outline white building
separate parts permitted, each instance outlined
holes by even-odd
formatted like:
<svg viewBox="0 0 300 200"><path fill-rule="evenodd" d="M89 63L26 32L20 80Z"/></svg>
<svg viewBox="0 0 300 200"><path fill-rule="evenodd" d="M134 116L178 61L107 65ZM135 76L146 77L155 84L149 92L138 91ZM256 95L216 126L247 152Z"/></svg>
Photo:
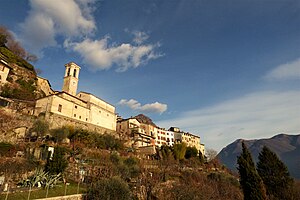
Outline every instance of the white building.
<svg viewBox="0 0 300 200"><path fill-rule="evenodd" d="M36 116L43 115L47 118L49 118L53 115L61 116L62 124L56 120L57 126L61 126L64 122L68 121L73 123L78 121L78 124L89 124L101 127L106 129L116 131L116 120L115 107L101 99L92 94L85 92L80 92L76 95L78 84L80 68L78 65L72 62L65 65L66 68L63 87L63 91L54 93L42 98L38 99L36 102L35 111L34 113ZM55 123L50 125L55 126Z"/></svg>

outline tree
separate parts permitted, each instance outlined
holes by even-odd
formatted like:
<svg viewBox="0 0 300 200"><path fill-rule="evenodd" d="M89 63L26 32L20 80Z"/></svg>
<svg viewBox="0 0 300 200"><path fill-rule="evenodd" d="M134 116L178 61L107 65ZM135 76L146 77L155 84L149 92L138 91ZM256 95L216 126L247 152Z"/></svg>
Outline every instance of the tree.
<svg viewBox="0 0 300 200"><path fill-rule="evenodd" d="M237 161L240 180L240 184L242 188L244 195L244 199L247 200L261 200L266 199L266 195L265 188L264 188L262 180L256 170L254 162L253 162L251 154L244 143L243 141L242 146L242 152L240 156L239 155Z"/></svg>
<svg viewBox="0 0 300 200"><path fill-rule="evenodd" d="M68 162L65 157L66 149L62 147L58 146L56 148L55 146L53 157L51 158L50 154L49 154L45 167L45 171L50 173L51 174L56 174L63 173L67 167L68 166Z"/></svg>
<svg viewBox="0 0 300 200"><path fill-rule="evenodd" d="M49 125L46 121L39 119L35 121L31 129L31 132L36 132L38 137L41 137L45 135L49 130Z"/></svg>
<svg viewBox="0 0 300 200"><path fill-rule="evenodd" d="M187 147L186 149L185 158L188 159L189 159L193 157L197 157L198 153L198 151L196 147Z"/></svg>
<svg viewBox="0 0 300 200"><path fill-rule="evenodd" d="M187 146L186 143L177 143L179 144L174 144L173 146L174 156L176 160L183 160L185 155Z"/></svg>
<svg viewBox="0 0 300 200"><path fill-rule="evenodd" d="M11 50L14 54L30 62L34 62L37 61L37 56L34 55L27 52L22 46L15 38L13 34L7 28L3 26L0 26L0 47L6 47Z"/></svg>
<svg viewBox="0 0 300 200"><path fill-rule="evenodd" d="M114 178L107 179L103 179L99 180L90 187L89 188L87 194L86 199L93 200L102 200L106 199L113 200L130 200L132 199L130 190L127 183L120 178L118 177L112 177Z"/></svg>
<svg viewBox="0 0 300 200"><path fill-rule="evenodd" d="M265 185L267 194L270 198L279 200L282 199L288 199L287 197L290 190L293 186L293 180L290 176L289 172L285 164L279 159L275 153L271 151L268 147L264 146L258 157L259 160L257 164L257 170Z"/></svg>
<svg viewBox="0 0 300 200"><path fill-rule="evenodd" d="M206 151L206 155L207 161L210 161L214 159L217 155L217 151L213 149L207 149Z"/></svg>

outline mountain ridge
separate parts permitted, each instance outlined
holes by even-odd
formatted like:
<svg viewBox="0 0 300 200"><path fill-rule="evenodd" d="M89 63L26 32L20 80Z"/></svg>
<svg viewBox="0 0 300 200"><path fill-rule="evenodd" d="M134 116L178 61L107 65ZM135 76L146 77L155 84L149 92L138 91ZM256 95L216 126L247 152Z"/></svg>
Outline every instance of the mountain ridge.
<svg viewBox="0 0 300 200"><path fill-rule="evenodd" d="M285 134L281 133L270 138L258 139L251 140L237 139L232 143L223 148L217 156L217 157L225 166L234 171L237 171L236 166L237 168L236 162L237 158L240 154L242 150L241 144L243 140L250 151L255 162L257 162L259 154L264 145L266 146L276 153L277 155L287 166L291 175L292 176L297 179L300 179L300 134L295 135Z"/></svg>

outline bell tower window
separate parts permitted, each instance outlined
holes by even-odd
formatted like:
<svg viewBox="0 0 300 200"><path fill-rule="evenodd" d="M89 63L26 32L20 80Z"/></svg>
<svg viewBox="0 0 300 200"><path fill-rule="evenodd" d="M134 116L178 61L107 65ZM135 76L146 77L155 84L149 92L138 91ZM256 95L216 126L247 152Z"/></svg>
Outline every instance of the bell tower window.
<svg viewBox="0 0 300 200"><path fill-rule="evenodd" d="M70 68L68 68L67 76L70 76Z"/></svg>
<svg viewBox="0 0 300 200"><path fill-rule="evenodd" d="M73 76L74 77L76 77L76 69L74 69Z"/></svg>

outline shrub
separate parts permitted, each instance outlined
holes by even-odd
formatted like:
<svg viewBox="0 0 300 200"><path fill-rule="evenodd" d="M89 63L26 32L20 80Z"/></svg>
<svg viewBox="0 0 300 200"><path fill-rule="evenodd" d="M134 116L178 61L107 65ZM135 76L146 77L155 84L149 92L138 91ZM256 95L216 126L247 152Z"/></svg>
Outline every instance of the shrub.
<svg viewBox="0 0 300 200"><path fill-rule="evenodd" d="M58 146L56 147L55 147L53 156L51 159L50 154L49 154L46 165L45 166L45 171L48 172L50 173L48 174L56 174L63 173L67 167L68 166L68 162L65 157L66 151L67 150L63 147Z"/></svg>
<svg viewBox="0 0 300 200"><path fill-rule="evenodd" d="M1 142L0 145L0 156L3 157L1 156L9 157L13 157L16 150L14 145L9 143L3 142Z"/></svg>
<svg viewBox="0 0 300 200"><path fill-rule="evenodd" d="M112 177L114 178L107 179L103 179L99 180L90 187L89 188L87 194L86 199L91 200L102 200L106 199L113 200L128 200L132 199L130 190L128 184L124 181L118 177Z"/></svg>

